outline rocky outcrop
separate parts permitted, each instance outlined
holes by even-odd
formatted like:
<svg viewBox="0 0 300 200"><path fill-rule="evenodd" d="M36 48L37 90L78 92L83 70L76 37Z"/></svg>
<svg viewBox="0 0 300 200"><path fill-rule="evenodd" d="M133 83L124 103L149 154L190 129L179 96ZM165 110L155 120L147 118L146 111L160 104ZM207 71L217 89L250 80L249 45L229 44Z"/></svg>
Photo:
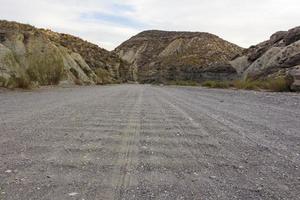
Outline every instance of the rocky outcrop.
<svg viewBox="0 0 300 200"><path fill-rule="evenodd" d="M289 72L289 76L292 77L293 81L291 85L291 90L294 91L300 91L300 65L296 66L290 69Z"/></svg>
<svg viewBox="0 0 300 200"><path fill-rule="evenodd" d="M129 78L128 73L128 64L120 59L115 53L107 51L95 45L76 37L69 35L56 33L48 30L38 29L32 26L14 22L0 21L0 86L9 87L24 87L27 85L49 85L62 83L69 84L101 84L126 81Z"/></svg>
<svg viewBox="0 0 300 200"><path fill-rule="evenodd" d="M252 79L263 79L270 78L283 77L287 79L293 79L291 89L295 90L300 87L299 67L300 63L300 27L296 27L288 31L281 31L274 34L270 37L270 39L255 46L253 46L248 49L244 51L243 56L239 57L235 59L230 62L233 67L238 71L240 76L245 79L249 78Z"/></svg>
<svg viewBox="0 0 300 200"><path fill-rule="evenodd" d="M165 82L175 80L185 80L202 81L210 79L219 80L234 79L237 75L236 70L227 62L232 58L238 54L241 54L243 49L216 36L208 33L190 32L178 32L156 31L145 31L133 37L116 48L115 52L123 59L131 64L131 71L135 80L142 83Z"/></svg>

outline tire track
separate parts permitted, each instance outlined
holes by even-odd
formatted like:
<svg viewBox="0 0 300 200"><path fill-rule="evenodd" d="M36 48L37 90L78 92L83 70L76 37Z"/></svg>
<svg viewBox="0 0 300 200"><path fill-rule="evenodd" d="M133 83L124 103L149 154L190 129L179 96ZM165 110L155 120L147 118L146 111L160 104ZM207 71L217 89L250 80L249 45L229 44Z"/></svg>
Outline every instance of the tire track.
<svg viewBox="0 0 300 200"><path fill-rule="evenodd" d="M237 124L230 121L230 120L226 119L220 115L216 115L211 111L215 111L215 108L209 108L204 105L200 107L198 107L192 108L191 106L197 103L193 98L184 98L186 99L181 98L176 95L172 95L168 93L169 92L163 94L167 95L171 99L181 103L181 105L183 105L185 109L190 111L191 112L195 110L201 111L197 114L200 115L204 115L211 119L211 120L215 120L217 122L229 131L237 134L242 137L242 138L247 140L258 147L262 149L270 150L274 154L289 162L296 164L298 162L294 159L298 156L295 155L290 157L290 152L286 151L283 155L282 152L283 148L278 149L278 146L275 146L271 144L269 140L267 140L264 138L257 138L254 134L254 133ZM277 131L273 129L266 126L263 126L266 128L272 131ZM248 121L246 122L250 123L254 122ZM224 112L220 110L219 110L219 112ZM245 120L246 121L245 119L241 119L241 120ZM262 126L264 125L258 124Z"/></svg>
<svg viewBox="0 0 300 200"><path fill-rule="evenodd" d="M286 161L286 167L289 167L289 170L297 169L298 162L297 159L287 157L288 152L282 154L282 149L273 148L265 142L252 137L252 133L246 130L242 127L229 121L221 116L216 115L212 112L207 109L200 106L194 106L198 104L192 98L188 98L184 96L179 97L178 94L173 95L168 92L170 91L160 91L161 96L167 96L164 98L169 99L171 107L175 109L184 116L190 121L195 121L188 113L193 113L197 112L197 122L201 115L217 122L219 126L225 128L228 132L235 133L242 138L235 138L238 143L244 142L247 146L252 144L258 147L256 151L259 151L263 153L262 157L268 158L268 156L279 158ZM257 193L259 194L267 196L270 198L275 198L274 194L279 190L273 186L271 186L267 188L266 187L264 193ZM245 148L243 147L238 151L234 152L232 158L236 158L235 163L240 163L245 158L237 156L241 153L247 153L243 149ZM249 189L253 186L257 185L257 181L254 177L248 176L247 179L247 184L250 184L249 188L243 190L249 191L257 189ZM280 185L276 179L269 177L271 183L272 181L275 186L280 187ZM233 166L233 167L238 169L239 166ZM230 152L228 148L225 152ZM291 196L295 196L297 194L291 194ZM213 125L208 122L207 126L208 125ZM296 155L297 155L297 152L292 152ZM272 160L268 160L268 162L272 162ZM176 102L176 105L174 104L172 102ZM248 142L244 141L245 138ZM232 146L229 148L233 149ZM228 139L233 139L232 137ZM221 149L225 150L224 148ZM273 155L269 154L272 153Z"/></svg>
<svg viewBox="0 0 300 200"><path fill-rule="evenodd" d="M191 168L186 168L186 165L177 166L181 169L181 176L184 177L188 174L191 173L195 175L204 174L209 174L208 168L212 166L209 161L203 156L201 156L201 160L199 159L199 155L197 155L191 145L194 141L189 138L189 133L188 132L192 130L198 133L203 138L208 138L210 134L205 130L203 126L195 121L184 111L170 101L162 95L156 96L157 101L161 106L161 113L165 118L168 125L174 129L174 135L181 135L184 141L179 142L180 148L179 152L184 152L187 154L187 158L193 158L189 162L193 163ZM193 180L193 183L189 185L191 194L190 194L193 199L202 199L201 196L200 191L205 190L207 200L208 199L213 199L217 198L217 192L220 196L220 189L217 189L210 181L206 181L204 186L203 184L197 185L197 181ZM180 116L185 119L182 121L174 121L171 116ZM189 124L188 129L182 126L182 124L184 121ZM192 181L189 176L189 178L185 179L186 183L188 183ZM173 157L174 161L179 158ZM198 167L203 166L200 168ZM180 161L177 162L180 163ZM203 176L209 176L205 175Z"/></svg>
<svg viewBox="0 0 300 200"><path fill-rule="evenodd" d="M140 121L141 105L143 98L143 90L141 89L137 92L138 96L135 103L128 116L129 121L127 126L120 138L121 144L117 147L119 152L119 156L115 163L115 167L113 171L112 178L112 186L115 190L113 197L114 200L123 199L123 196L128 188L132 187L137 185L137 178L135 174L135 170L138 164L138 147L141 123Z"/></svg>

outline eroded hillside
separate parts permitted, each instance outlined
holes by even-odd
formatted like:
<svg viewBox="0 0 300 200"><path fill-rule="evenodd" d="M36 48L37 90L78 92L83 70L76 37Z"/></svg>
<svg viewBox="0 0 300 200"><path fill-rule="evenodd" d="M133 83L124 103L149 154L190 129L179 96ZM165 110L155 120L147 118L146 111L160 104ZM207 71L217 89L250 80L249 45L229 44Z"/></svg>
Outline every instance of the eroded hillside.
<svg viewBox="0 0 300 200"><path fill-rule="evenodd" d="M0 21L0 86L9 87L27 87L30 85L43 85L66 84L101 84L121 82L126 81L131 78L127 74L129 71L129 65L115 54L74 36L56 33L49 30L38 29L32 26L14 22Z"/></svg>
<svg viewBox="0 0 300 200"><path fill-rule="evenodd" d="M241 53L243 49L216 36L208 33L192 32L179 32L157 31L145 31L133 37L116 48L115 52L123 59L127 61L131 64L131 69L134 73L134 78L138 81L143 83L160 82L165 82L175 80L186 80L201 81L211 79L233 79L237 75L235 69L229 65L228 61L237 55Z"/></svg>

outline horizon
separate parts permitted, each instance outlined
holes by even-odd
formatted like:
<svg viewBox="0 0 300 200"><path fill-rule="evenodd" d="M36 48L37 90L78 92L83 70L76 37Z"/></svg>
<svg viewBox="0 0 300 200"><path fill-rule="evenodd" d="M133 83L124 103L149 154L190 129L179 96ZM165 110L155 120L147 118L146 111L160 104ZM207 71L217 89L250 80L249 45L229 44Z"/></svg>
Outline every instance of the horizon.
<svg viewBox="0 0 300 200"><path fill-rule="evenodd" d="M48 0L31 0L30 2L23 0L0 0L2 5L0 9L1 15L1 19L16 22L29 24L39 28L49 29L56 32L70 34L96 44L108 50L112 50L131 37L143 31L149 30L203 32L214 34L225 40L245 48L259 43L268 39L274 33L278 31L286 31L299 25L297 19L300 19L300 14L297 10L299 2L295 0L283 1L285 0L267 0L263 2L256 0L244 2L237 0L204 0L198 1L194 0L190 0L183 2L173 2L169 0L162 2L155 0L114 0L110 1L106 0L88 0L84 2L76 0L67 0L62 2L57 0L52 1Z"/></svg>

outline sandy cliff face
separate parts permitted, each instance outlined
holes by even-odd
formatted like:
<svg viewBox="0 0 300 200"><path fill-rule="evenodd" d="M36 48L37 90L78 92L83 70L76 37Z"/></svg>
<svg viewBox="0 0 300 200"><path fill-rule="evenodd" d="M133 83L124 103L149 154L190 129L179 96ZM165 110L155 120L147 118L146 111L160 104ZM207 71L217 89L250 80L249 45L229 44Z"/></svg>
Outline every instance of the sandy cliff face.
<svg viewBox="0 0 300 200"><path fill-rule="evenodd" d="M272 35L270 39L257 45L251 47L245 51L243 56L237 58L230 62L233 67L236 68L240 76L245 79L249 78L254 79L260 79L280 77L293 78L292 90L300 90L300 75L300 27L296 27L287 31L280 31Z"/></svg>
<svg viewBox="0 0 300 200"><path fill-rule="evenodd" d="M235 69L229 65L228 61L238 54L242 52L243 49L216 36L208 33L186 32L149 31L145 31L133 37L116 48L115 52L123 59L130 63L134 78L138 81L143 83L160 82L164 82L172 80L184 80L203 81L209 79L233 79L237 74Z"/></svg>
<svg viewBox="0 0 300 200"><path fill-rule="evenodd" d="M101 84L125 81L127 79L128 65L115 54L105 50L97 46L70 35L56 33L48 30L37 29L29 25L20 24L14 22L0 21L0 86L9 87L24 87L27 85L49 85L62 83L69 84Z"/></svg>

